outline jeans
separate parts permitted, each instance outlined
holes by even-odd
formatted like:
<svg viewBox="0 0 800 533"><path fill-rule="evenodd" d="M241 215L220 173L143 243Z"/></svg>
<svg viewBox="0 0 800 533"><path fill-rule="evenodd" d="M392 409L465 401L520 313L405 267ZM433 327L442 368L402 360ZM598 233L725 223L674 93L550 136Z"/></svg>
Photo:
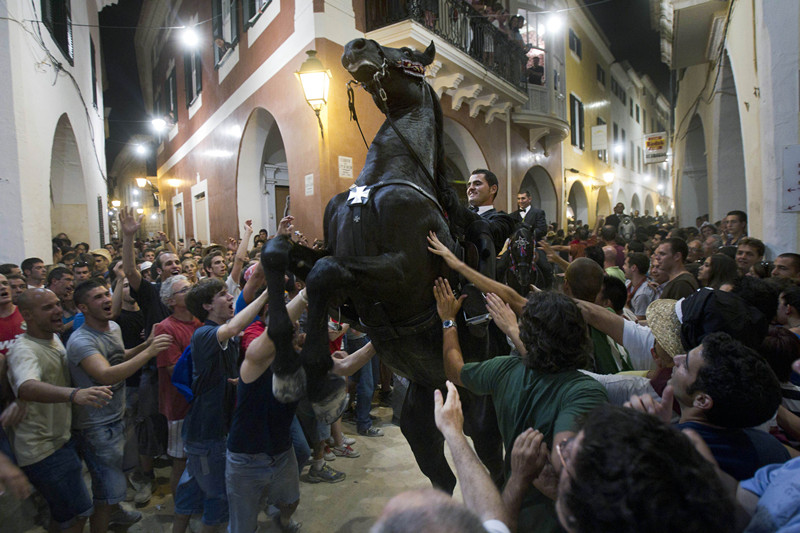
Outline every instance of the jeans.
<svg viewBox="0 0 800 533"><path fill-rule="evenodd" d="M92 492L95 503L114 505L124 500L127 488L127 480L123 472L124 424L122 420L111 423L75 431L80 454L86 463L92 479Z"/></svg>
<svg viewBox="0 0 800 533"><path fill-rule="evenodd" d="M355 416L357 429L359 432L368 430L372 425L370 417L371 404L375 389L375 382L373 374L373 366L370 361L354 374L354 378L358 379L356 394L356 401ZM357 339L345 338L345 349L350 355L370 342L369 338L365 336Z"/></svg>
<svg viewBox="0 0 800 533"><path fill-rule="evenodd" d="M176 490L175 501L175 514L190 515L203 512L202 523L206 525L216 525L228 522L228 506L225 481L226 454L226 440L217 441L185 442L185 449L187 457L187 464Z"/></svg>
<svg viewBox="0 0 800 533"><path fill-rule="evenodd" d="M258 529L257 517L262 507L262 497L266 497L269 503L277 505L288 505L299 501L299 478L295 455L291 448L273 457L265 453L249 454L227 452L226 475L227 494L230 510L229 533L252 533Z"/></svg>
<svg viewBox="0 0 800 533"><path fill-rule="evenodd" d="M52 519L60 525L61 529L65 529L73 525L77 518L90 516L94 510L92 500L83 480L81 460L77 453L75 439L71 440L44 460L21 468L31 483L42 495L48 504Z"/></svg>
<svg viewBox="0 0 800 533"><path fill-rule="evenodd" d="M311 450L299 420L295 415L290 427L294 451L298 468L298 472L301 472L311 455Z"/></svg>

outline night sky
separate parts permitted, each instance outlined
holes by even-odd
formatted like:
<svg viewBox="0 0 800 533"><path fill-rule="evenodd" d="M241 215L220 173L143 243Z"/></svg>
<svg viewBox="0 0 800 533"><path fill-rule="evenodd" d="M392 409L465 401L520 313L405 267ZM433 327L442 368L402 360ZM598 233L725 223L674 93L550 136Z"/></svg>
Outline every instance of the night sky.
<svg viewBox="0 0 800 533"><path fill-rule="evenodd" d="M131 137L136 134L149 133L149 123L146 119L144 105L138 75L134 45L135 28L138 21L141 7L141 0L120 0L117 4L103 9L99 15L100 31L103 53L105 74L108 82L104 95L104 106L111 109L109 116L110 137L106 140L106 151L107 165L110 170L117 155Z"/></svg>
<svg viewBox="0 0 800 533"><path fill-rule="evenodd" d="M617 61L628 60L637 72L648 74L662 94L669 100L671 99L669 91L669 68L660 60L660 34L651 28L649 6L649 0L585 0L586 5L608 38L611 44L611 51Z"/></svg>

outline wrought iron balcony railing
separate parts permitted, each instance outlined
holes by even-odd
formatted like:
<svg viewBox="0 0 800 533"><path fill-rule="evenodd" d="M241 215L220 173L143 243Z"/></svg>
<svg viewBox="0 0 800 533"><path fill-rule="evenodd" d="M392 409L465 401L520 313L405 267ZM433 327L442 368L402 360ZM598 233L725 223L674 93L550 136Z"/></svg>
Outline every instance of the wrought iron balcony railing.
<svg viewBox="0 0 800 533"><path fill-rule="evenodd" d="M526 66L527 58L522 47L475 10L470 4L462 0L366 0L366 31L373 31L406 20L412 20L424 26L480 63L489 70L525 92L527 85Z"/></svg>

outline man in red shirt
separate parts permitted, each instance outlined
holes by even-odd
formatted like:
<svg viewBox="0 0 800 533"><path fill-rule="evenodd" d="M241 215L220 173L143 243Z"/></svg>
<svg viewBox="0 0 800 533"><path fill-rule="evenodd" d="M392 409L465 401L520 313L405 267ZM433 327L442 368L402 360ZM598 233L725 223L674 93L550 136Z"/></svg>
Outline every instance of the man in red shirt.
<svg viewBox="0 0 800 533"><path fill-rule="evenodd" d="M11 288L8 280L4 275L0 274L0 372L4 373L5 369L5 358L9 350L16 340L16 338L24 333L24 320L17 307L12 301Z"/></svg>
<svg viewBox="0 0 800 533"><path fill-rule="evenodd" d="M167 453L172 459L171 488L174 495L178 482L186 466L186 457L181 436L183 421L189 409L189 404L185 398L171 382L171 378L174 367L185 348L189 345L194 331L203 324L189 312L185 304L185 298L192 285L184 275L175 275L161 282L160 295L162 302L171 310L172 314L154 326L153 331L155 336L165 333L172 336L173 342L157 356L159 403L159 411L168 419L168 442Z"/></svg>

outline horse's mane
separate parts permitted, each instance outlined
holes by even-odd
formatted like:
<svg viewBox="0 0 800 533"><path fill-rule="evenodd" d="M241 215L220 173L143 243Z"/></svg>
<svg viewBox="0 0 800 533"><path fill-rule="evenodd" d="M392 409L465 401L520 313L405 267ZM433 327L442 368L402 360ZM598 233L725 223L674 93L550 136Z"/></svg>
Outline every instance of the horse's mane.
<svg viewBox="0 0 800 533"><path fill-rule="evenodd" d="M453 188L449 176L450 171L445 162L443 123L443 115L441 105L438 96L433 88L428 83L424 83L431 98L435 120L436 144L435 151L434 173L437 198L444 209L449 215L453 216L458 210L460 203L457 194Z"/></svg>

